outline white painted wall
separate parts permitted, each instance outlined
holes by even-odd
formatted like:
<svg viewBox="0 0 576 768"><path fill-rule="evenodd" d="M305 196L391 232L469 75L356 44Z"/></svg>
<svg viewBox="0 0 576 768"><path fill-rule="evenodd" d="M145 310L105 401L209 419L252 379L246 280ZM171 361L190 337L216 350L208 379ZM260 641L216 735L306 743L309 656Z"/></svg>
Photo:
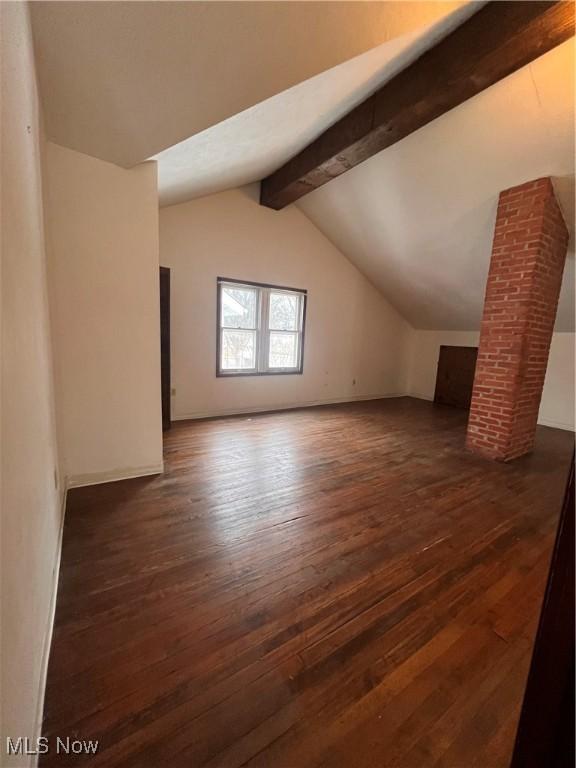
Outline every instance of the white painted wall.
<svg viewBox="0 0 576 768"><path fill-rule="evenodd" d="M295 206L278 212L259 206L257 186L251 186L160 209L160 241L161 265L172 268L172 355L173 417L177 419L402 394L406 389L406 352L410 327L359 272ZM308 290L304 370L303 375L226 378L216 378L216 276L291 286Z"/></svg>
<svg viewBox="0 0 576 768"><path fill-rule="evenodd" d="M574 377L575 355L575 333L554 333L553 336L538 420L540 424L574 431L574 414L575 396ZM413 330L411 336L408 381L408 392L411 396L429 400L433 399L434 395L439 349L441 345L478 346L479 331L431 331Z"/></svg>
<svg viewBox="0 0 576 768"><path fill-rule="evenodd" d="M155 163L145 163L129 171L48 142L47 173L50 261L49 278L55 362L58 429L64 470L70 486L162 471L162 458L159 335L158 242L158 207Z"/></svg>
<svg viewBox="0 0 576 768"><path fill-rule="evenodd" d="M539 415L539 422L548 426L574 430L575 426L575 353L576 335L572 333L555 333L553 336Z"/></svg>
<svg viewBox="0 0 576 768"><path fill-rule="evenodd" d="M2 276L1 313L2 332L1 409L1 594L0 765L30 765L30 758L8 758L5 752L6 736L35 738L39 731L60 545L62 498L55 484L57 460L53 399L41 175L42 132L27 7L26 3L0 3L2 122L0 163L1 175L1 228Z"/></svg>

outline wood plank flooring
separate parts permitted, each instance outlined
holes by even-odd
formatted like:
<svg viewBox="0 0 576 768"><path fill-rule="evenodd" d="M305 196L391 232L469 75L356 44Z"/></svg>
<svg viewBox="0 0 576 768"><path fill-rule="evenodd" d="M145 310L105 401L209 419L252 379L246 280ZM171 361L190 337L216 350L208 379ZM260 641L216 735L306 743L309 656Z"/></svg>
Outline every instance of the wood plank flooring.
<svg viewBox="0 0 576 768"><path fill-rule="evenodd" d="M535 453L504 466L463 451L466 412L404 398L210 421L176 423L165 439L165 475L74 490L69 494L55 628L45 706L44 734L54 743L55 736L100 740L96 756L45 755L40 766L81 765L117 767L256 768L503 768L508 764L573 443L573 434L539 427Z"/></svg>

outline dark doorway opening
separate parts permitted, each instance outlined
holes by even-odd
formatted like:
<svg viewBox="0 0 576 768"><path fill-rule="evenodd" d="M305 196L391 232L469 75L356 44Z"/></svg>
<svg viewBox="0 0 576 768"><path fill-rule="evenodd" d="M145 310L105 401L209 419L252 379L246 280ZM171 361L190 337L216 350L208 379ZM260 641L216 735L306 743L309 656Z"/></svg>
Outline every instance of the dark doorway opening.
<svg viewBox="0 0 576 768"><path fill-rule="evenodd" d="M170 269L165 267L160 267L160 327L161 349L161 389L162 411L162 427L164 431L170 429L171 423L171 369L170 346Z"/></svg>
<svg viewBox="0 0 576 768"><path fill-rule="evenodd" d="M478 348L474 347L453 346L441 345L438 363L434 402L459 408L466 409L470 408Z"/></svg>

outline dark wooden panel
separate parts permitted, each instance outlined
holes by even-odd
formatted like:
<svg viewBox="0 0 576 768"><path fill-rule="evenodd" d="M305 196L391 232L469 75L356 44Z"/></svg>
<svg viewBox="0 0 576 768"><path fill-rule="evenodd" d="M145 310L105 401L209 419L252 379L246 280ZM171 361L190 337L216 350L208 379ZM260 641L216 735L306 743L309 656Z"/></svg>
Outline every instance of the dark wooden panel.
<svg viewBox="0 0 576 768"><path fill-rule="evenodd" d="M574 749L575 649L575 519L575 491L573 459L558 529L554 551L522 709L511 768L573 768L575 759Z"/></svg>
<svg viewBox="0 0 576 768"><path fill-rule="evenodd" d="M162 422L163 430L170 430L171 422L171 343L170 320L170 269L165 267L160 267L160 325L161 347L161 388L162 410Z"/></svg>
<svg viewBox="0 0 576 768"><path fill-rule="evenodd" d="M166 437L164 475L71 490L68 498L54 638L48 676L44 734L100 739L99 753L88 759L51 753L41 759L41 766L163 767L396 768L508 768L573 442L571 433L539 427L534 454L509 465L486 461L464 451L466 413L406 398L200 422L175 422Z"/></svg>
<svg viewBox="0 0 576 768"><path fill-rule="evenodd" d="M574 35L574 2L536 2L520 0L499 0L485 5L469 19L388 82L373 95L341 119L278 170L263 180L261 186L261 204L276 209L282 208L390 146L530 62Z"/></svg>
<svg viewBox="0 0 576 768"><path fill-rule="evenodd" d="M467 347L442 345L440 349L437 372L434 402L459 408L470 409L478 347Z"/></svg>

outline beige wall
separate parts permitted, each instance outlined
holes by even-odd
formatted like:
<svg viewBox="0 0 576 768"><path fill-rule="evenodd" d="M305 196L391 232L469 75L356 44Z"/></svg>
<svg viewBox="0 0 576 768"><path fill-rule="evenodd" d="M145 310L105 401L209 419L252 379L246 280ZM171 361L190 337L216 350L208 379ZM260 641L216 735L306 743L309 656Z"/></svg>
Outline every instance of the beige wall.
<svg viewBox="0 0 576 768"><path fill-rule="evenodd" d="M405 345L410 327L347 259L343 256L295 206L278 212L257 205L257 187L251 186L160 209L160 242L161 264L172 268L172 357L173 415L175 419L399 394L405 392ZM291 286L309 290L303 375L226 378L215 377L216 319L216 276Z"/></svg>
<svg viewBox="0 0 576 768"><path fill-rule="evenodd" d="M539 423L554 427L574 430L575 426L575 351L576 335L572 333L556 333L553 335L539 416Z"/></svg>
<svg viewBox="0 0 576 768"><path fill-rule="evenodd" d="M574 430L574 405L575 391L574 387L575 341L575 333L554 333L551 346L545 382L539 415L539 424L565 429ZM412 334L411 342L408 391L412 396L432 400L434 395L438 357L440 345L478 346L479 335L478 331L426 331L414 330Z"/></svg>
<svg viewBox="0 0 576 768"><path fill-rule="evenodd" d="M67 480L74 485L162 471L159 335L158 260L158 211L155 163L142 164L129 171L48 142L47 161L47 209L51 247L49 277L56 378L56 397L60 451Z"/></svg>
<svg viewBox="0 0 576 768"><path fill-rule="evenodd" d="M1 675L0 684L1 726L0 766L28 764L31 758L10 759L4 754L6 735L35 737L38 733L57 573L61 522L61 496L56 484L57 466L46 278L45 242L43 224L41 170L42 136L27 7L25 3L0 3L1 24L2 126L1 147L2 345L1 470L2 474L1 535Z"/></svg>

